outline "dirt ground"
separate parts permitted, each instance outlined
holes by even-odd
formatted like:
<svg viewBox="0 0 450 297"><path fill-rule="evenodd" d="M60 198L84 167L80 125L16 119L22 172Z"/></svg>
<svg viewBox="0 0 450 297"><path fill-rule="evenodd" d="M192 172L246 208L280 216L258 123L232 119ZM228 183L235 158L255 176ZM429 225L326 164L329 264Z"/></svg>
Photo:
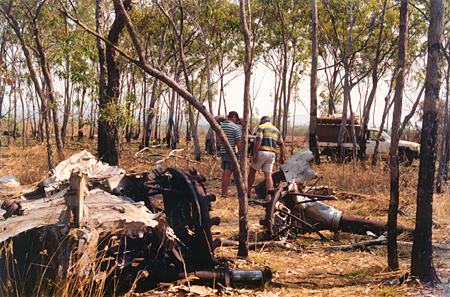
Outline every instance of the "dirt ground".
<svg viewBox="0 0 450 297"><path fill-rule="evenodd" d="M315 234L300 235L293 243L302 248L300 252L265 247L250 251L248 259L241 259L236 256L238 250L233 247L219 247L215 253L217 257L226 257L234 268L253 269L269 265L274 273L273 283L264 288L256 289L229 289L191 288L200 295L273 296L450 296L448 285L450 274L450 187L445 194L434 195L433 242L449 249L435 251L434 264L443 284L439 289L428 288L415 281L409 281L399 284L398 280L410 270L410 247L401 246L399 250L400 271L391 272L387 269L386 248L379 248L368 251L355 251L345 252L324 250L324 246L347 244L354 240L358 241L368 238L343 233L335 234L324 232L330 242L324 242ZM319 184L331 187L336 193L339 199L328 203L347 214L380 221L386 221L389 196L389 170L384 162L375 168L368 166L350 164L340 165L324 162L314 168L323 178ZM191 148L180 153L180 157L169 158L161 164L166 167L173 166L188 168L194 167L207 177L207 191L216 193L218 198L213 205L211 216L221 216L222 224L213 228L215 238L238 239L238 203L234 186L230 187L231 195L227 198L220 198L221 173L219 160L206 155L201 163L192 160ZM36 146L24 148L18 147L0 148L0 175L13 174L24 184L36 183L47 175L46 168L45 146ZM401 167L401 189L399 223L414 229L416 191L418 171L418 162L409 167ZM137 143L123 146L120 166L129 171L153 170L155 161L164 158L168 153L168 149L156 148L140 156L135 156ZM250 205L248 209L250 232L250 241L256 241L263 230L258 221L265 215L262 207ZM179 285L176 289L163 287L139 296L170 295L178 296L183 294ZM86 148L95 153L95 147L88 143L69 145L66 154Z"/></svg>

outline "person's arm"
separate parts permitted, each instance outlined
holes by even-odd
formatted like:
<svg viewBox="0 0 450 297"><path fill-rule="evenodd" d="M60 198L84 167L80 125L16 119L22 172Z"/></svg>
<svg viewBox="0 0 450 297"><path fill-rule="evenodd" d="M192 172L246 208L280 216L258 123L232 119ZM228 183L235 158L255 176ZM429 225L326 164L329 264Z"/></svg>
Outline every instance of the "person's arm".
<svg viewBox="0 0 450 297"><path fill-rule="evenodd" d="M263 136L263 132L262 129L258 128L256 133L255 136L256 136L254 142L253 157L253 161L255 161L257 156L257 152L259 151L262 141Z"/></svg>
<svg viewBox="0 0 450 297"><path fill-rule="evenodd" d="M256 137L254 142L253 157L253 161L256 161L257 153L258 152L262 142L261 139L257 138Z"/></svg>
<svg viewBox="0 0 450 297"><path fill-rule="evenodd" d="M242 131L243 130L240 129L236 130L235 134L235 138L236 144L238 155L241 153L242 145Z"/></svg>
<svg viewBox="0 0 450 297"><path fill-rule="evenodd" d="M285 160L285 155L284 144L281 134L279 134L278 137L278 143L280 151L279 162L281 164L283 164Z"/></svg>
<svg viewBox="0 0 450 297"><path fill-rule="evenodd" d="M281 143L279 146L280 150L279 163L282 164L284 163L285 159L284 143Z"/></svg>

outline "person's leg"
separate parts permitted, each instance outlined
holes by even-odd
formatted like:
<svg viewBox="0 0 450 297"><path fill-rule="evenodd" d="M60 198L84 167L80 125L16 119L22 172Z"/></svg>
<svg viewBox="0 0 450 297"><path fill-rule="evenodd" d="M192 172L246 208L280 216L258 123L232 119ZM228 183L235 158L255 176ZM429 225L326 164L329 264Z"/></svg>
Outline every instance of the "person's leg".
<svg viewBox="0 0 450 297"><path fill-rule="evenodd" d="M255 179L256 171L260 170L262 166L263 159L259 157L261 156L260 152L257 152L256 159L252 162L248 176L248 196L250 196L251 190L251 189L253 186Z"/></svg>
<svg viewBox="0 0 450 297"><path fill-rule="evenodd" d="M251 166L249 171L248 178L248 186L247 190L248 192L248 196L250 196L251 190L253 186L255 179L256 170L252 167Z"/></svg>
<svg viewBox="0 0 450 297"><path fill-rule="evenodd" d="M271 190L273 189L273 185L272 174L271 172L264 172L264 175L266 183L266 187L267 191Z"/></svg>
<svg viewBox="0 0 450 297"><path fill-rule="evenodd" d="M228 189L230 182L231 170L227 169L224 169L222 177L222 196L227 196L228 190Z"/></svg>
<svg viewBox="0 0 450 297"><path fill-rule="evenodd" d="M264 171L264 176L266 184L266 189L269 197L269 191L273 190L273 183L272 174L273 166L275 159L275 154L271 153L267 153L269 154L266 154L265 162L262 167L263 173Z"/></svg>

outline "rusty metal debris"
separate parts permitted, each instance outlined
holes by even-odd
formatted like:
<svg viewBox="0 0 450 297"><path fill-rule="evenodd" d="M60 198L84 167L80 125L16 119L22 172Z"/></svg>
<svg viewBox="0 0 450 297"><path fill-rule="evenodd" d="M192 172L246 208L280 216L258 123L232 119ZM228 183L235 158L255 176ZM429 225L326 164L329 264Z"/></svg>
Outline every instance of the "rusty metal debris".
<svg viewBox="0 0 450 297"><path fill-rule="evenodd" d="M128 174L122 169L98 161L89 153L84 151L74 155L57 166L52 176L44 181L33 191L23 196L34 199L8 199L0 198L6 211L4 220L0 221L0 295L7 295L12 292L25 296L56 292L61 289L55 283L75 285L85 280L95 286L107 288L113 292L125 292L132 288L138 291L144 291L164 282L193 277L198 283L220 283L225 286L244 285L258 286L270 282L271 274L270 268L252 271L237 271L230 269L227 261L215 259L211 226L220 223L220 218L211 218L209 214L215 195L206 193L203 176L194 170L188 172L173 168L159 169L149 172Z"/></svg>
<svg viewBox="0 0 450 297"><path fill-rule="evenodd" d="M317 233L322 239L326 240L326 238L319 230L343 231L356 234L369 235L380 235L387 230L385 224L343 214L343 212L321 201L337 199L333 193L329 192L328 189L321 187L315 185L320 178L316 174L310 166L313 159L313 154L309 151L303 151L289 158L278 172L273 173L274 184L277 190L271 193L271 200L260 204L265 207L265 216L260 222L265 228L266 237L277 240L289 238L294 238L299 234L313 232ZM265 197L266 193L264 181L255 187L256 192L259 197ZM316 179L316 183L311 187L306 187L305 182ZM398 232L401 233L410 230L398 225Z"/></svg>

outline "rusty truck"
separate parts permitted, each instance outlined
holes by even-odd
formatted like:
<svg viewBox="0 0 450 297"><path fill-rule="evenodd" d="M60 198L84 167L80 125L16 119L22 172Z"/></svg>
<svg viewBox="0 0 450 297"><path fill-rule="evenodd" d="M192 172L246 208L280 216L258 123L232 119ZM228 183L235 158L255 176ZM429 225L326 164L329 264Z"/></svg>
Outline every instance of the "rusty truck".
<svg viewBox="0 0 450 297"><path fill-rule="evenodd" d="M320 153L332 158L336 156L338 151L338 138L342 117L330 117L317 118L317 126L316 130ZM386 131L382 131L380 136L379 128L368 128L364 136L366 143L366 156L373 156L377 139L379 138L378 157L387 157L389 153L389 149L391 144L391 137ZM419 157L420 149L420 144L415 142L400 140L399 145L399 154L401 159L410 163L415 159ZM353 152L353 144L351 134L351 120L347 119L345 126L343 146L346 156L351 156ZM361 141L361 125L358 118L354 118L354 124L357 150L359 150L359 144Z"/></svg>

